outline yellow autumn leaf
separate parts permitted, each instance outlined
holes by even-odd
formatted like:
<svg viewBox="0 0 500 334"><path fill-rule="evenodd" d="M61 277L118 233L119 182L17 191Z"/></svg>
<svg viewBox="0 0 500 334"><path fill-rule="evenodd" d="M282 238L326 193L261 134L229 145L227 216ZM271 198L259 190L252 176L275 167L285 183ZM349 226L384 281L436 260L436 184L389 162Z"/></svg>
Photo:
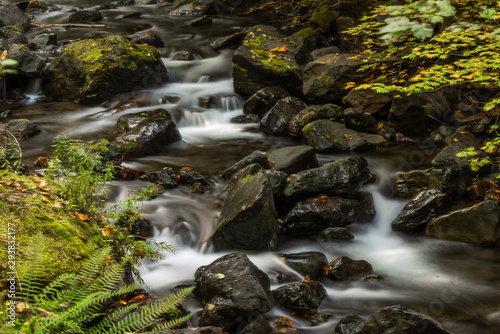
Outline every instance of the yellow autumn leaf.
<svg viewBox="0 0 500 334"><path fill-rule="evenodd" d="M225 276L225 275L221 273L217 273L216 275L219 279L223 279Z"/></svg>
<svg viewBox="0 0 500 334"><path fill-rule="evenodd" d="M285 46L281 46L277 47L271 50L274 52L278 52L283 53L287 52L288 48Z"/></svg>
<svg viewBox="0 0 500 334"><path fill-rule="evenodd" d="M7 50L3 51L0 55L0 60L2 60L7 59L8 51L9 50Z"/></svg>
<svg viewBox="0 0 500 334"><path fill-rule="evenodd" d="M103 231L102 229L100 232L102 236L109 236L112 232L114 229L114 227L105 226Z"/></svg>
<svg viewBox="0 0 500 334"><path fill-rule="evenodd" d="M55 202L53 205L53 207L57 209L61 209L62 208L62 204L59 202Z"/></svg>
<svg viewBox="0 0 500 334"><path fill-rule="evenodd" d="M42 195L41 194L41 198L42 202L49 203L50 201L50 200Z"/></svg>
<svg viewBox="0 0 500 334"><path fill-rule="evenodd" d="M89 221L90 219L90 217L84 214L78 212L74 210L71 212L78 218L83 221Z"/></svg>
<svg viewBox="0 0 500 334"><path fill-rule="evenodd" d="M354 82L348 82L345 87L345 89L349 89L355 87L356 85L356 83Z"/></svg>

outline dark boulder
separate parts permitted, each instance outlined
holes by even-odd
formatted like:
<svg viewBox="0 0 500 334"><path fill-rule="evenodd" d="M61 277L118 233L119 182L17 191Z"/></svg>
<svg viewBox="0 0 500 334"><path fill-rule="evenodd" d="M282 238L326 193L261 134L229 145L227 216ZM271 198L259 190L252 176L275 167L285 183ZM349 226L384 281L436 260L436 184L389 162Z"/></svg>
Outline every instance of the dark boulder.
<svg viewBox="0 0 500 334"><path fill-rule="evenodd" d="M236 124L241 124L256 123L260 123L260 119L258 115L254 114L245 114L243 115L236 116L232 118L231 118L230 122Z"/></svg>
<svg viewBox="0 0 500 334"><path fill-rule="evenodd" d="M245 33L240 32L227 36L219 38L218 38L209 45L215 50L217 50L226 48L238 45L242 42L245 36Z"/></svg>
<svg viewBox="0 0 500 334"><path fill-rule="evenodd" d="M449 210L451 206L452 200L450 196L435 189L430 189L419 193L406 205L402 211L392 223L392 230L411 234L421 231L426 227L429 222L437 216Z"/></svg>
<svg viewBox="0 0 500 334"><path fill-rule="evenodd" d="M343 227L332 227L328 228L324 229L326 230L321 231L320 236L323 241L334 241L338 240L349 241L355 238L354 237L354 236L347 228Z"/></svg>
<svg viewBox="0 0 500 334"><path fill-rule="evenodd" d="M55 33L45 33L35 36L29 43L29 48L33 50L38 50L46 48L50 46L55 46L57 43L57 37Z"/></svg>
<svg viewBox="0 0 500 334"><path fill-rule="evenodd" d="M307 140L309 145L313 147L316 151L325 152L360 151L363 151L377 148L377 146L386 142L386 141L381 135L359 133L359 132L349 129L340 123L334 122L328 120L320 119L306 125L303 129L303 135Z"/></svg>
<svg viewBox="0 0 500 334"><path fill-rule="evenodd" d="M114 171L115 171L114 175L114 179L117 180L132 180L137 179L143 175L144 175L144 171L127 167L125 166L115 166Z"/></svg>
<svg viewBox="0 0 500 334"><path fill-rule="evenodd" d="M268 159L270 167L284 172L290 174L296 173L302 170L319 167L314 149L308 146L292 146L274 150L268 153Z"/></svg>
<svg viewBox="0 0 500 334"><path fill-rule="evenodd" d="M401 305L393 305L381 309L372 314L365 322L362 328L361 334L444 334L451 334L453 333L447 330L438 322L426 315L409 309Z"/></svg>
<svg viewBox="0 0 500 334"><path fill-rule="evenodd" d="M178 185L179 181L175 172L172 168L166 167L161 170L156 172L152 172L140 177L141 180L146 180L158 184L167 189L175 187Z"/></svg>
<svg viewBox="0 0 500 334"><path fill-rule="evenodd" d="M318 197L299 202L291 209L282 225L282 231L284 234L297 235L309 235L319 233L328 227L344 227L356 222L359 216L360 209L360 205L358 201L351 199L345 199L338 197L328 197L323 195Z"/></svg>
<svg viewBox="0 0 500 334"><path fill-rule="evenodd" d="M380 116L385 115L388 113L392 99L392 95L390 94L378 93L373 90L369 89L364 89L360 90L356 89L351 89L347 95L346 100L352 107L360 109L370 114L376 114Z"/></svg>
<svg viewBox="0 0 500 334"><path fill-rule="evenodd" d="M23 33L27 31L29 27L30 19L25 13L14 4L10 1L6 0L0 0L0 27L7 26L14 26L20 30Z"/></svg>
<svg viewBox="0 0 500 334"><path fill-rule="evenodd" d="M103 18L101 14L98 10L81 10L75 12L70 15L68 19L70 23L89 22L101 21Z"/></svg>
<svg viewBox="0 0 500 334"><path fill-rule="evenodd" d="M268 312L274 305L272 294L270 290L270 281L268 276L254 265L245 254L228 254L218 259L206 266L201 267L196 271L194 284L196 288L192 294L205 304L201 314L201 326L214 326L223 327L225 331L230 331L239 325L240 321L250 322L249 318L257 314Z"/></svg>
<svg viewBox="0 0 500 334"><path fill-rule="evenodd" d="M297 315L302 316L311 316L317 314L319 305L327 296L327 290L318 282L310 282L303 281L283 286L282 286L272 291L276 304L280 305Z"/></svg>
<svg viewBox="0 0 500 334"><path fill-rule="evenodd" d="M464 196L468 192L467 189L472 181L472 174L469 166L463 165L456 166L440 169L416 170L398 173L395 178L395 195L404 198L411 198L415 196L423 190L436 189L445 193L456 199Z"/></svg>
<svg viewBox="0 0 500 334"><path fill-rule="evenodd" d="M290 178L288 183L283 193L284 197L290 199L298 199L323 193L330 195L353 197L357 194L361 185L369 179L370 173L366 159L359 156L354 156L328 163L320 167L300 172Z"/></svg>
<svg viewBox="0 0 500 334"><path fill-rule="evenodd" d="M488 246L500 243L500 212L497 203L491 200L488 200L464 209L454 211L448 214L438 217L428 224L426 230L426 235L430 237Z"/></svg>
<svg viewBox="0 0 500 334"><path fill-rule="evenodd" d="M133 39L134 44L146 44L152 46L152 47L161 48L165 46L165 44L162 40L161 37L156 34L151 32L148 32L143 35L138 37L138 38Z"/></svg>
<svg viewBox="0 0 500 334"><path fill-rule="evenodd" d="M320 119L324 119L342 122L344 118L342 108L336 105L332 104L326 104L324 105L312 105L308 107L300 112L290 121L289 128L290 132L297 135L302 133L303 128L308 124L316 120Z"/></svg>
<svg viewBox="0 0 500 334"><path fill-rule="evenodd" d="M97 104L109 99L118 94L141 88L153 87L164 82L168 79L168 73L161 60L159 52L154 48L142 45L137 45L118 35L113 35L102 38L94 39L85 39L72 44L65 49L46 69L43 76L42 85L45 95L49 98L59 100L73 100L85 105Z"/></svg>
<svg viewBox="0 0 500 334"><path fill-rule="evenodd" d="M258 164L266 169L270 168L267 155L265 152L259 151L255 151L243 159L234 164L223 172L220 177L223 179L229 179L235 174L244 168L250 165L254 164Z"/></svg>
<svg viewBox="0 0 500 334"><path fill-rule="evenodd" d="M335 328L333 333L336 334L361 334L362 327L364 323L365 320L360 317L356 315L351 314L342 318L337 324Z"/></svg>
<svg viewBox="0 0 500 334"><path fill-rule="evenodd" d="M376 215L376 212L374 204L373 195L369 192L367 192L361 191L356 198L359 202L361 206L360 209L360 215L358 221L358 222L362 223L371 222L373 221Z"/></svg>
<svg viewBox="0 0 500 334"><path fill-rule="evenodd" d="M336 281L343 281L360 275L372 273L373 271L371 264L364 260L354 260L350 258L345 256L335 258L332 262L329 263L327 270L327 277L328 277Z"/></svg>
<svg viewBox="0 0 500 334"><path fill-rule="evenodd" d="M300 91L302 75L299 64L307 59L309 51L308 46L303 37L285 35L272 26L259 25L247 30L243 45L238 48L233 56L233 75L235 92L243 96L251 96L259 90L268 86L282 86L289 91L300 95Z"/></svg>
<svg viewBox="0 0 500 334"><path fill-rule="evenodd" d="M324 276L324 267L328 264L328 260L325 254L320 252L312 251L310 252L306 252L287 254L281 254L280 257L284 260L285 264L305 277L307 276L313 280L318 280Z"/></svg>
<svg viewBox="0 0 500 334"><path fill-rule="evenodd" d="M442 89L414 94L393 100L389 115L389 119L392 127L406 135L420 135L429 133L441 124L438 122L446 121L451 114L453 109L453 105L458 101L458 94L456 89L451 87L446 87Z"/></svg>
<svg viewBox="0 0 500 334"><path fill-rule="evenodd" d="M167 111L160 108L154 110L131 114L120 117L118 121L118 127L123 132L113 140L112 145L127 157L134 157L147 155L156 153L166 146L181 140L181 136L176 125L171 119Z"/></svg>
<svg viewBox="0 0 500 334"><path fill-rule="evenodd" d="M29 80L31 78L38 78L45 66L45 61L39 56L35 53L29 50L25 47L19 44L15 44L10 47L8 51L7 58L15 60L18 62L17 67L18 72L25 80Z"/></svg>
<svg viewBox="0 0 500 334"><path fill-rule="evenodd" d="M0 45L3 50L7 50L14 44L28 44L28 39L24 35L21 30L14 26L5 26L0 28Z"/></svg>
<svg viewBox="0 0 500 334"><path fill-rule="evenodd" d="M231 187L227 196L223 204L221 213L217 222L216 230L212 237L213 244L216 250L231 249L254 250L265 250L269 249L274 250L277 246L276 241L278 229L277 213L274 206L273 190L268 178L264 173L259 165L254 164L247 167L236 174L231 181Z"/></svg>
<svg viewBox="0 0 500 334"><path fill-rule="evenodd" d="M433 166L447 166L454 165L458 163L465 164L469 164L470 156L462 157L458 157L457 153L464 151L471 146L462 142L457 142L443 148L435 157L431 162ZM484 152L477 150L478 154L473 157L477 158L482 158L486 156Z"/></svg>
<svg viewBox="0 0 500 334"><path fill-rule="evenodd" d="M304 103L297 98L293 97L286 97L276 103L264 116L261 120L260 126L260 130L267 135L285 135L289 133L289 123L298 113L306 107Z"/></svg>
<svg viewBox="0 0 500 334"><path fill-rule="evenodd" d="M37 124L25 119L16 119L8 122L6 126L7 130L18 139L26 139L34 136L40 133L41 131Z"/></svg>
<svg viewBox="0 0 500 334"><path fill-rule="evenodd" d="M241 3L237 1L223 0L199 0L191 1L179 0L176 5L175 9L170 12L170 15L178 15L201 16L209 14L216 15L221 15L229 11L233 10L233 8L237 6Z"/></svg>
<svg viewBox="0 0 500 334"><path fill-rule="evenodd" d="M348 89L345 88L348 83L356 80L359 75L357 71L360 67L374 62L365 56L354 56L351 54L341 54L328 54L308 64L304 70L303 77L303 93L308 101L320 104L325 103L341 103L343 98L347 95Z"/></svg>
<svg viewBox="0 0 500 334"><path fill-rule="evenodd" d="M355 130L356 131L366 133L373 133L371 134L377 133L377 129L378 123L376 119L371 116L368 112L364 112L362 109L354 108L348 108L344 110L344 116L345 124L346 128Z"/></svg>
<svg viewBox="0 0 500 334"><path fill-rule="evenodd" d="M238 327L235 333L242 334L273 334L274 330L267 320L262 314L258 314L257 316L253 316L249 319L248 323L244 321L240 322ZM244 327L240 330L239 329L240 327Z"/></svg>
<svg viewBox="0 0 500 334"><path fill-rule="evenodd" d="M212 24L212 18L209 16L203 15L203 16L195 18L195 19L185 22L185 25L194 26L201 26L208 25Z"/></svg>
<svg viewBox="0 0 500 334"><path fill-rule="evenodd" d="M279 101L291 95L283 88L276 86L274 87L265 87L261 89L250 97L244 102L243 109L243 114L257 114L261 118Z"/></svg>
<svg viewBox="0 0 500 334"><path fill-rule="evenodd" d="M191 169L192 168L184 167L180 169L179 176L179 180L180 184L188 185L192 185L192 192L204 193L208 188L215 186L215 182L198 172Z"/></svg>
<svg viewBox="0 0 500 334"><path fill-rule="evenodd" d="M203 326L205 327L201 327L194 329L191 328L187 329L176 329L175 332L177 334L224 334L224 332L223 328L219 327L209 326Z"/></svg>

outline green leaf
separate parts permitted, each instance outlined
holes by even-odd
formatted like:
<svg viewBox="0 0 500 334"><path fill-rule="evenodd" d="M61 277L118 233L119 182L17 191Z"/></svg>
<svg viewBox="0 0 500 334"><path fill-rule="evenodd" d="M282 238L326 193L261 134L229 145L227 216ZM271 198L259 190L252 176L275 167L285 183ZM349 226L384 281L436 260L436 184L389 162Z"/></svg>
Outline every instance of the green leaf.
<svg viewBox="0 0 500 334"><path fill-rule="evenodd" d="M416 37L423 40L429 38L431 38L433 34L433 29L431 24L429 23L417 23L419 24L415 24L412 28L412 34Z"/></svg>
<svg viewBox="0 0 500 334"><path fill-rule="evenodd" d="M0 60L0 64L3 66L14 66L18 64L19 63L15 60L11 59L3 59L5 60Z"/></svg>

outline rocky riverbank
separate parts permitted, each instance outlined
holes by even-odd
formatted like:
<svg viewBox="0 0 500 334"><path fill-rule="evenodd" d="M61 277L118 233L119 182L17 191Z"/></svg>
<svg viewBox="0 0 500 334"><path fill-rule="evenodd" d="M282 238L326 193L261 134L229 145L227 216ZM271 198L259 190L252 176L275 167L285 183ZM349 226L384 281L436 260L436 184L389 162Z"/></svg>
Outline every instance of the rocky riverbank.
<svg viewBox="0 0 500 334"><path fill-rule="evenodd" d="M477 171L472 171L467 157L457 157L457 153L470 147L481 148L489 138L488 128L496 123L496 114L485 114L475 101L487 102L498 92L498 88L449 87L403 96L370 90L355 90L351 84L363 78L367 84L380 79L359 74L366 65L396 63L401 61L402 53L376 59L357 53L356 43L343 38L342 31L353 26L362 15L372 9L369 1L344 2L318 1L285 2L279 1L252 3L202 0L198 1L181 1L173 7L162 7L163 1L122 1L86 8L73 8L67 27L105 23L99 12L135 4L139 10L152 6L171 15L190 15L195 19L185 22L186 26L201 28L225 17L266 18L273 24L257 24L208 41L210 53L230 52L232 56L232 76L235 92L244 99L243 114L233 118L231 122L252 126L268 137L289 138L294 145L246 154L219 175L206 175L190 168L174 169L170 166L148 173L120 167L121 180L139 179L163 185L164 190L181 188L194 194L211 193L218 182L227 183L227 193L221 198L220 211L206 246L217 252L230 252L196 271L193 283L199 311L193 323L197 330L179 330L196 333L266 333L285 332L292 327L291 321L272 312L279 308L313 325L327 324L332 315L321 311L321 303L329 294L323 282L353 282L369 289L383 279L376 267L364 260L341 256L329 260L323 252L280 253L280 241L284 238L318 238L328 243L350 243L363 225L373 220L377 213L372 195L360 188L377 180L363 153L376 154L377 150L409 145L414 149L395 177L391 190L394 197L410 200L392 223L393 233L409 235L413 238L435 238L485 247L498 247L500 243L500 212L498 206L498 186L490 174L498 170L495 151L489 154L491 162ZM39 78L44 102L63 101L102 108L89 116L94 120L106 120L121 115L103 135L109 143L106 154L117 166L141 157L158 154L170 146L183 141L178 127L183 109L175 105L180 97L173 95L154 96L150 91L175 79L162 62L162 57L188 62L199 56L189 50L169 51L168 40L153 32L119 35L109 29L91 28L76 39L57 40L55 33L35 33L39 27L29 15L59 10L56 4L36 2L14 4L6 0L0 0L0 50L2 58L17 60L17 75L0 76L0 112L6 129L20 140L35 138L41 130L32 121L16 119L16 108L26 102L26 81ZM322 332L329 333L452 333L412 305L380 306L366 318L351 313ZM267 251L276 252L297 275L279 277L280 286L272 291L269 276L254 264L247 255ZM206 94L190 107L194 113L222 107L221 96ZM481 315L483 328L498 325L498 311ZM320 154L342 154L346 157L319 162ZM24 241L32 235L28 230Z"/></svg>

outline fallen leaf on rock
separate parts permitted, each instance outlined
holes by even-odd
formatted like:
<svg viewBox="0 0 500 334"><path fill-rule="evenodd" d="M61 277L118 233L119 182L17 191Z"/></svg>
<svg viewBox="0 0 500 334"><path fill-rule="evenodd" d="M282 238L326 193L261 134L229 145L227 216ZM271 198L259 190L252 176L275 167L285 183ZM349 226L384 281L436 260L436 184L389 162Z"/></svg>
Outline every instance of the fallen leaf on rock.
<svg viewBox="0 0 500 334"><path fill-rule="evenodd" d="M42 195L41 196L42 203L43 202L49 203L51 201L49 199Z"/></svg>
<svg viewBox="0 0 500 334"><path fill-rule="evenodd" d="M109 236L111 234L115 227L113 227L105 226L103 231L102 229L100 232L102 236Z"/></svg>
<svg viewBox="0 0 500 334"><path fill-rule="evenodd" d="M79 254L77 253L72 255L75 260L83 259L81 258L83 257Z"/></svg>
<svg viewBox="0 0 500 334"><path fill-rule="evenodd" d="M62 208L62 204L59 202L55 202L53 205L53 207L57 209L61 209Z"/></svg>
<svg viewBox="0 0 500 334"><path fill-rule="evenodd" d="M281 46L277 47L271 50L274 52L278 52L283 53L287 52L288 48L285 46Z"/></svg>
<svg viewBox="0 0 500 334"><path fill-rule="evenodd" d="M90 219L90 217L84 214L78 212L74 210L71 212L78 218L83 221L89 221Z"/></svg>
<svg viewBox="0 0 500 334"><path fill-rule="evenodd" d="M206 305L207 309L207 310L211 311L212 310L216 307L215 306L214 304L208 304Z"/></svg>

